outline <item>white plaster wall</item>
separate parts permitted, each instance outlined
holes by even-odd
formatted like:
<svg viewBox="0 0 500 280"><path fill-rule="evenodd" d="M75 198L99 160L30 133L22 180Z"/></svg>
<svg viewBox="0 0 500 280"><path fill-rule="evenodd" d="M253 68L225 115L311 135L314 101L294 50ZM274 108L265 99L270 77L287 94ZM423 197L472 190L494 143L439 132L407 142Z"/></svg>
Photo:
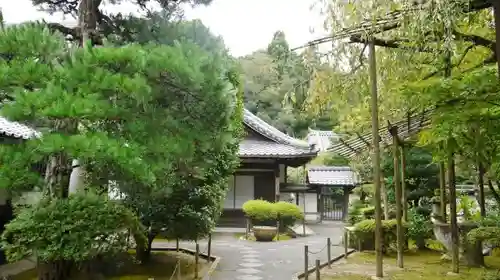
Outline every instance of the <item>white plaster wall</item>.
<svg viewBox="0 0 500 280"><path fill-rule="evenodd" d="M298 206L305 212L309 212L309 214L306 214L305 217L306 221L318 221L320 218L320 213L318 213L317 209L317 194L315 193L299 193L299 204ZM305 203L305 208L304 205L304 201Z"/></svg>
<svg viewBox="0 0 500 280"><path fill-rule="evenodd" d="M228 189L224 203L224 209L241 209L243 204L247 201L254 199L254 176L248 175L236 175L235 177L231 176L228 182Z"/></svg>
<svg viewBox="0 0 500 280"><path fill-rule="evenodd" d="M286 192L287 193L281 193L280 196L280 201L290 202L291 203L296 204L296 197L294 193L290 193Z"/></svg>
<svg viewBox="0 0 500 280"><path fill-rule="evenodd" d="M235 208L237 209L241 209L243 204L247 201L249 200L253 200L254 198L254 176L246 175L238 175L236 176L235 185Z"/></svg>
<svg viewBox="0 0 500 280"><path fill-rule="evenodd" d="M229 209L233 208L234 202L234 176L231 175L228 180L228 188L224 202L223 207L227 209L228 207Z"/></svg>
<svg viewBox="0 0 500 280"><path fill-rule="evenodd" d="M280 174L279 181L280 183L284 183L285 182L286 174L286 169L284 164L280 164L279 167L279 176Z"/></svg>
<svg viewBox="0 0 500 280"><path fill-rule="evenodd" d="M78 166L79 165L79 161L77 160L73 160L72 162L72 166L73 168L70 176L69 189L69 193L71 194L76 192L80 189L82 189L84 185L83 182L84 176L84 172L83 168Z"/></svg>
<svg viewBox="0 0 500 280"><path fill-rule="evenodd" d="M19 197L13 198L13 204L28 205L32 205L38 203L42 197L43 193L40 191L30 191L28 192L23 192Z"/></svg>

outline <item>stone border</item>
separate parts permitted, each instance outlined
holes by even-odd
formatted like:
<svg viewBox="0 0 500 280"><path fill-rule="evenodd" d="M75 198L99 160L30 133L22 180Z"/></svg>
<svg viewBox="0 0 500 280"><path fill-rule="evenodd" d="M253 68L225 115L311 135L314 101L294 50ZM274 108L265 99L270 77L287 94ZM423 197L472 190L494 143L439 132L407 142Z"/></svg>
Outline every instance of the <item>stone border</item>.
<svg viewBox="0 0 500 280"><path fill-rule="evenodd" d="M357 251L353 249L348 249L350 250L346 253L348 254L344 253L334 258L329 262L327 261L323 263L320 264L320 269L327 267L330 264L332 264L347 256L351 255L353 253ZM304 271L300 273L298 273L292 277L292 280L296 280L303 279L305 275ZM314 266L308 268L308 272L310 276L316 271L316 267Z"/></svg>
<svg viewBox="0 0 500 280"><path fill-rule="evenodd" d="M217 267L221 259L222 258L215 256L211 255L213 256L208 257L208 255L204 253L199 253L198 255L201 259L208 260L212 263L204 275L202 275L200 279L205 280L209 280L211 276ZM174 247L170 247L156 248L152 247L151 251L178 251L187 254L195 256L196 255L196 251L190 249L184 248L179 248L178 250Z"/></svg>

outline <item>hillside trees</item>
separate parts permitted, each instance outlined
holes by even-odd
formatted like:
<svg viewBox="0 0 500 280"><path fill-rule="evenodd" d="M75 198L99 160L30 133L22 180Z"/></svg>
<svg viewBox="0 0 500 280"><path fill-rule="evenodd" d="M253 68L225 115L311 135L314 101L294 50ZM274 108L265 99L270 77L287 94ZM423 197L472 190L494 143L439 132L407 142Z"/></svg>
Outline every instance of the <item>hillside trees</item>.
<svg viewBox="0 0 500 280"><path fill-rule="evenodd" d="M330 130L335 123L335 118L321 111L310 114L306 111L305 102L310 84L310 64L314 57L310 55L313 51L300 54L291 51L283 31L277 31L274 35L266 50L260 50L239 59L242 68L245 94L245 104L248 109L279 129L297 137L304 137L307 133L308 127L320 129Z"/></svg>

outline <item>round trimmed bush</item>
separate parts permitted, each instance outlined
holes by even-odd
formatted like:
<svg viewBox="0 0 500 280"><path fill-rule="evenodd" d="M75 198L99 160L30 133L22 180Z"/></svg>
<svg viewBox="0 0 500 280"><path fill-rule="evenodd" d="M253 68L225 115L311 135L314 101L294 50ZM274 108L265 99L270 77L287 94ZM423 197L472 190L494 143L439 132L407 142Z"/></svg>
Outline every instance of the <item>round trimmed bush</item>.
<svg viewBox="0 0 500 280"><path fill-rule="evenodd" d="M354 225L356 238L361 241L363 249L368 250L372 250L374 245L375 221L376 220L370 219L364 220ZM383 242L383 251L385 252L390 246L396 242L396 232L397 224L396 220L382 220ZM408 226L403 222L403 228Z"/></svg>
<svg viewBox="0 0 500 280"><path fill-rule="evenodd" d="M272 226L276 225L277 217L277 213L276 208L274 204L264 200L258 199L256 200L250 200L244 203L242 207L244 213L251 221L253 225L267 225Z"/></svg>
<svg viewBox="0 0 500 280"><path fill-rule="evenodd" d="M287 202L281 201L274 204L277 214L277 218L279 218L280 222L280 229L285 229L290 226L294 225L296 221L301 220L304 218L304 214L302 210L295 204Z"/></svg>

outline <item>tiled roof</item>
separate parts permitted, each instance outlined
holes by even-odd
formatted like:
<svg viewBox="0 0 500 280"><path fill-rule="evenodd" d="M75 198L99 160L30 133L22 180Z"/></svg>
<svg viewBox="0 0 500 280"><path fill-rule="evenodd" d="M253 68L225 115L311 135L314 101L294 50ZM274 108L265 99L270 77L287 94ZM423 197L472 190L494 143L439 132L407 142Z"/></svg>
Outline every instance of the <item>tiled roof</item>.
<svg viewBox="0 0 500 280"><path fill-rule="evenodd" d="M332 144L336 142L339 137L340 136L332 131L326 131L309 129L309 132L307 136L308 142L311 145L315 145L318 150L322 152L325 151L330 148Z"/></svg>
<svg viewBox="0 0 500 280"><path fill-rule="evenodd" d="M244 124L259 134L270 140L271 141L245 139L240 144L239 153L240 157L269 157L276 158L303 157L305 156L312 157L316 155L317 151L312 149L307 142L291 137L275 128L258 117L246 109L244 109Z"/></svg>
<svg viewBox="0 0 500 280"><path fill-rule="evenodd" d="M0 134L16 138L27 139L29 139L33 137L40 137L41 135L40 133L29 127L20 123L7 120L6 118L0 117Z"/></svg>
<svg viewBox="0 0 500 280"><path fill-rule="evenodd" d="M262 140L255 140L245 139L240 143L239 148L239 157L259 157L282 158L288 158L308 156L314 157L317 153L307 148L299 148L289 145L283 144Z"/></svg>
<svg viewBox="0 0 500 280"><path fill-rule="evenodd" d="M310 166L307 171L308 181L310 184L325 185L330 185L353 186L359 183L357 174L348 166Z"/></svg>

